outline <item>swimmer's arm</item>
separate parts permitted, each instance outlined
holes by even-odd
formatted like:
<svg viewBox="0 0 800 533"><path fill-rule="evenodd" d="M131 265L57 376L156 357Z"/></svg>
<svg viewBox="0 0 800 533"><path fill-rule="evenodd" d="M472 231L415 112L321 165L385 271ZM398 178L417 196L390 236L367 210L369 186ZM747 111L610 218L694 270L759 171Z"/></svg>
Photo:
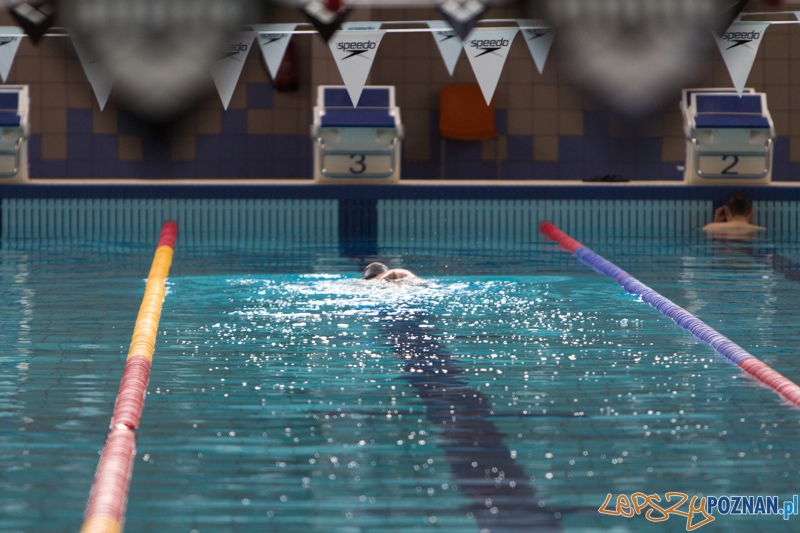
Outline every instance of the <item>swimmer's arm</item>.
<svg viewBox="0 0 800 533"><path fill-rule="evenodd" d="M392 281L407 278L417 278L411 271L404 269L392 269L380 275L380 279Z"/></svg>

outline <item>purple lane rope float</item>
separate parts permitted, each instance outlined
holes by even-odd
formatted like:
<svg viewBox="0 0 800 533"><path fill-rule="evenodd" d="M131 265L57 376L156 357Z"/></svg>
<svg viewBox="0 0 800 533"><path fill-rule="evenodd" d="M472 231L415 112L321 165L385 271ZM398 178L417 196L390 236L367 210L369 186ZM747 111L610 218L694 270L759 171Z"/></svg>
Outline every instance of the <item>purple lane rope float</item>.
<svg viewBox="0 0 800 533"><path fill-rule="evenodd" d="M578 242L549 222L544 222L540 227L540 231L574 254L579 260L598 271L612 278L629 293L636 295L699 339L710 345L719 353L736 364L746 372L796 406L800 407L800 387L796 384L767 365L687 311L644 284L617 266Z"/></svg>

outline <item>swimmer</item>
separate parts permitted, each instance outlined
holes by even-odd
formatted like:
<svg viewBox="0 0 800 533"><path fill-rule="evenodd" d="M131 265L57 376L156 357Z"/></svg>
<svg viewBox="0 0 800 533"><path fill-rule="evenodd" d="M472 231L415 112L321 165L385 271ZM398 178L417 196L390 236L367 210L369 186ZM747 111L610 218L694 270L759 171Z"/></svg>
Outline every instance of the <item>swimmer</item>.
<svg viewBox="0 0 800 533"><path fill-rule="evenodd" d="M746 236L767 229L761 226L753 225L755 213L752 207L752 201L746 193L738 192L731 195L726 204L720 207L715 210L713 222L708 224L701 229L711 234L726 236Z"/></svg>
<svg viewBox="0 0 800 533"><path fill-rule="evenodd" d="M400 268L390 269L383 263L373 262L366 267L363 274L363 279L368 280L375 280L398 281L402 280L407 281L422 281L415 274L408 270Z"/></svg>

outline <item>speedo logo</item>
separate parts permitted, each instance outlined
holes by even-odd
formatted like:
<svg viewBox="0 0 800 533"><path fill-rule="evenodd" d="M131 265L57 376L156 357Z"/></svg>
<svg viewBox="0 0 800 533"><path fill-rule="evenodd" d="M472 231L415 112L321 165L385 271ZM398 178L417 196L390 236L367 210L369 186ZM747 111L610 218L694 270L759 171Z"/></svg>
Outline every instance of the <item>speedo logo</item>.
<svg viewBox="0 0 800 533"><path fill-rule="evenodd" d="M280 40L286 38L289 34L261 34L260 37L263 45L268 45L272 43Z"/></svg>
<svg viewBox="0 0 800 533"><path fill-rule="evenodd" d="M344 60L364 53L377 48L377 42L373 41L363 41L359 42L341 42L337 44L337 49L338 49L344 52L350 52L350 54L341 59Z"/></svg>
<svg viewBox="0 0 800 533"><path fill-rule="evenodd" d="M473 40L469 42L470 47L483 50L482 52L474 57L479 57L494 52L510 45L510 40L504 38L502 39L480 40Z"/></svg>
<svg viewBox="0 0 800 533"><path fill-rule="evenodd" d="M533 40L544 36L552 33L554 31L550 28L535 28L531 29L527 29L523 31L528 36L528 40Z"/></svg>
<svg viewBox="0 0 800 533"><path fill-rule="evenodd" d="M441 38L438 42L443 42L451 39L456 37L456 35L454 31L439 31L435 33L437 34L436 35Z"/></svg>
<svg viewBox="0 0 800 533"><path fill-rule="evenodd" d="M0 37L0 46L16 41L20 38L16 37Z"/></svg>
<svg viewBox="0 0 800 533"><path fill-rule="evenodd" d="M240 52L248 50L248 45L243 43L236 43L238 44L233 44L229 46L226 52L222 55L222 59L231 58L237 61L241 61L241 59L234 57Z"/></svg>
<svg viewBox="0 0 800 533"><path fill-rule="evenodd" d="M756 31L752 31L748 32L726 32L722 37L723 40L730 41L734 43L725 50L727 50L750 43L754 40L759 40L761 37L761 33Z"/></svg>

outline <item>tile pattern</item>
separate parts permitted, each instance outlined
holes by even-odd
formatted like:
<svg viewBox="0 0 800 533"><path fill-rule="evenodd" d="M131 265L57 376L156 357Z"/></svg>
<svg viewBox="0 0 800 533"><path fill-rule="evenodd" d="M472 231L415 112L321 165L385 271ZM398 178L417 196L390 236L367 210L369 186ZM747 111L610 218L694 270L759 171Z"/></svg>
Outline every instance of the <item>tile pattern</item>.
<svg viewBox="0 0 800 533"><path fill-rule="evenodd" d="M121 108L113 98L101 113L69 40L50 38L33 47L28 39L22 42L8 82L30 84L32 132L29 151L30 175L34 178L308 178L311 174L311 143L307 135L317 84L342 84L326 44L317 37L295 37L300 90L288 93L274 91L257 48L250 53L228 110L224 111L210 81L206 101L168 130L155 130ZM633 180L680 180L685 148L677 100L633 132L570 82L559 62L558 38L542 75L537 72L523 40L516 38L495 95L499 141L471 142L446 141L445 179L494 179L498 149L503 179L573 180L611 173ZM405 127L403 178L438 179L441 171L441 138L438 131L438 91L444 84L476 82L468 62L462 54L453 77L449 76L432 38L422 34L386 34L367 83L395 85ZM800 181L800 105L790 96L800 83L799 27L774 25L768 29L747 85L766 92L779 136L776 146L774 176L775 181ZM436 14L426 9L355 10L351 19L417 20L436 19ZM731 86L730 78L718 51L708 48L700 86ZM492 8L488 18L514 18L520 15L513 6ZM295 11L278 9L277 21L301 20ZM0 24L12 23L2 13Z"/></svg>

